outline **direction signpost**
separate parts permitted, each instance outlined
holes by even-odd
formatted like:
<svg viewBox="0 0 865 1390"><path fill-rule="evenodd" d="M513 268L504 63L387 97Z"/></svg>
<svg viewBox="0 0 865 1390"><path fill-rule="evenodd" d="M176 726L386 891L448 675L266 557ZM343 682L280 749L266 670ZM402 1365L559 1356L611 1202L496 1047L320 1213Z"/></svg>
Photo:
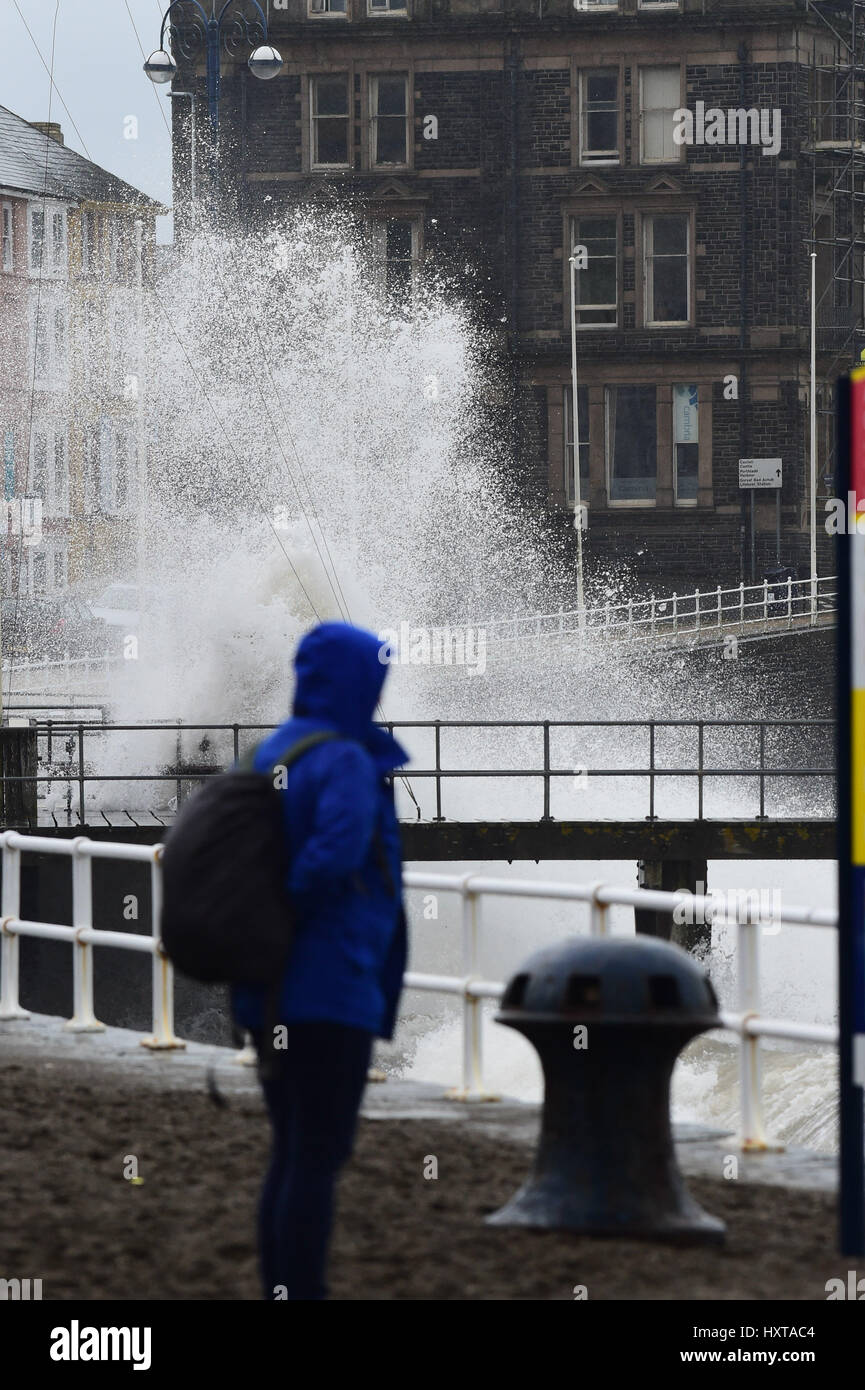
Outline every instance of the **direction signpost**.
<svg viewBox="0 0 865 1390"><path fill-rule="evenodd" d="M863 1127L865 1083L865 368L859 368L838 382L838 494L854 503L854 514L838 537L838 710L839 958L840 1192L840 1248L843 1255L865 1255L865 1146Z"/></svg>
<svg viewBox="0 0 865 1390"><path fill-rule="evenodd" d="M750 490L750 513L751 583L755 582L755 490L760 489L776 489L776 564L780 566L781 495L782 481L782 458L744 458L739 460L739 488Z"/></svg>
<svg viewBox="0 0 865 1390"><path fill-rule="evenodd" d="M780 489L782 485L782 459L778 458L759 459L755 458L739 459L739 488L760 489Z"/></svg>

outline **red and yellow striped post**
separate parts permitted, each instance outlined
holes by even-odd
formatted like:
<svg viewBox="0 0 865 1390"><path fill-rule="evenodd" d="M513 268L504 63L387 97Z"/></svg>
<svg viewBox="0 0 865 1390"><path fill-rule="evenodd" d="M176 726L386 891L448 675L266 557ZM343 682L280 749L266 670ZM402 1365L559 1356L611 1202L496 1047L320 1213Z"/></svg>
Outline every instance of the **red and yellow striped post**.
<svg viewBox="0 0 865 1390"><path fill-rule="evenodd" d="M863 1151L863 1089L865 1085L865 367L859 367L838 383L838 487L846 497L846 533L838 535L839 612L838 635L839 931L840 1213L841 1252L852 1255L865 1255L865 1155Z"/></svg>

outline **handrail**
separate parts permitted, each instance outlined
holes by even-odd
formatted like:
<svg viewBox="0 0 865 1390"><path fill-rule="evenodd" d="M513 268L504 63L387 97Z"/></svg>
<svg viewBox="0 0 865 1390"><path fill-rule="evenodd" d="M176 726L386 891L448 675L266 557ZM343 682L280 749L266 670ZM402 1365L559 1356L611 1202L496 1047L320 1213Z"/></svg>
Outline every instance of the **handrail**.
<svg viewBox="0 0 865 1390"><path fill-rule="evenodd" d="M656 819L656 792L665 779L685 779L696 784L698 820L705 820L706 785L731 778L753 782L753 810L743 814L767 818L767 788L786 780L835 778L832 719L741 719L521 720L389 720L385 726L392 732L431 730L425 762L415 759L406 773L414 785L433 780L428 807L421 812L437 822L447 818L446 790L466 779L507 779L540 784L537 811L525 819L551 820L557 812L551 801L553 785L575 777L574 760L578 755L583 788L592 779L629 778L649 794L642 810L631 795L631 819ZM69 789L65 824L87 825L87 791L100 784L174 784L178 802L190 785L222 770L237 758L251 740L277 726L268 724L184 724L178 720L122 723L61 718L33 720L40 762L39 771L5 776L9 783L29 783L40 789L58 784ZM484 750L477 750L473 765L465 765L464 754L450 758L462 766L448 766L448 736L454 731L500 730L533 731L532 763L522 768L511 747L507 765L485 765ZM173 749L154 769L138 751L133 768L127 773L105 758L110 737L125 733L157 734L173 733ZM752 748L728 750L712 739L728 730L751 735ZM153 798L142 793L141 804L116 808L102 799L101 810L143 813ZM663 735L687 734L688 740L665 751ZM586 731L577 751L565 736L570 731ZM603 742L611 732L626 739L625 746ZM796 759L785 750L789 738L799 740ZM596 751L588 743L592 733L602 741ZM831 819L831 812L820 811L810 819Z"/></svg>
<svg viewBox="0 0 865 1390"><path fill-rule="evenodd" d="M164 954L159 936L162 847L95 842L82 837L65 841L7 831L0 834L3 873L0 930L0 1020L27 1019L30 1015L19 1005L19 942L22 935L66 941L73 946L74 1008L67 1027L74 1031L97 1031L103 1028L93 1013L93 947L99 946L148 952L153 956L152 996L154 1033L141 1041L147 1048L163 1050L185 1046L174 1034L172 966ZM613 905L672 912L685 903L706 922L729 920L727 896L715 894L692 895L601 883L569 883L496 878L482 874L441 874L410 870L403 875L405 889L457 894L461 902L462 973L459 977L407 971L404 988L452 995L463 999L463 1040L461 1082L450 1094L457 1100L490 1099L483 1078L482 1000L502 998L504 983L485 979L480 972L480 946L483 900L492 896L564 901L587 906L589 934L602 937L609 933L608 909ZM737 1012L721 1011L719 1027L739 1037L741 1108L740 1147L750 1151L774 1147L766 1135L763 1107L760 1038L769 1037L836 1046L838 1028L763 1017L760 1011L759 945L761 930L775 932L782 926L837 928L837 914L830 910L773 903L769 911L746 895L745 909L737 891L734 916L737 933ZM102 858L151 864L151 934L147 936L92 927L92 860ZM73 926L20 919L21 854L27 852L68 856L73 875Z"/></svg>
<svg viewBox="0 0 865 1390"><path fill-rule="evenodd" d="M740 914L741 894L734 896L737 934L737 1012L720 1011L720 1029L738 1035L741 1112L739 1143L744 1151L764 1151L781 1146L767 1137L763 1106L760 1037L768 1037L837 1046L839 1033L835 1027L768 1018L760 1015L759 931L776 932L782 925L837 928L838 914L832 910L774 904L771 910L754 909L751 895L746 895L745 913ZM405 888L456 893L461 897L464 925L467 917L467 902L473 904L470 918L473 932L471 957L476 963L483 896L534 898L583 903L589 907L589 934L602 937L609 933L608 908L613 905L672 912L686 903L694 914L707 923L725 919L726 896L714 894L695 894L625 887L601 883L577 884L494 878L482 875L446 875L409 870L404 876ZM490 1099L482 1079L482 1045L479 1009L483 998L501 999L505 987L468 971L460 978L406 974L405 987L453 994L463 998L463 1064L461 1085L449 1094L458 1099Z"/></svg>
<svg viewBox="0 0 865 1390"><path fill-rule="evenodd" d="M428 624L438 630L483 630L486 643L589 633L602 631L605 639L616 633L639 640L646 635L638 630L646 627L648 637L706 634L724 629L724 614L736 614L730 625L742 628L754 623L790 627L795 617L809 617L812 627L820 614L835 614L837 606L836 575L812 579L772 581L765 579L755 584L695 591L688 594L653 595L645 599L629 599L613 605L608 601L594 607L509 617L496 617L469 623ZM119 655L102 652L77 657L31 656L20 659L2 658L2 670L22 673L31 670L98 668L107 671L127 665ZM508 636L502 632L510 626L525 629ZM758 610L755 617L745 617L750 609ZM721 602L726 596L733 596L730 604ZM716 621L704 621L710 614ZM544 624L554 625L544 632Z"/></svg>
<svg viewBox="0 0 865 1390"><path fill-rule="evenodd" d="M102 1031L105 1027L94 1017L92 948L98 945L152 954L152 989L153 1033L141 1043L154 1050L169 1050L186 1046L174 1035L173 969L162 949L159 931L161 908L161 845L147 846L97 842L81 836L65 841L7 830L0 835L2 858L2 896L0 908L0 1020L26 1019L30 1016L19 1003L19 937L26 936L69 941L73 947L73 1015L65 1026L72 1031ZM92 920L92 860L117 860L149 864L151 872L151 935L95 929ZM70 858L72 874L72 925L29 921L20 917L21 877L21 855L24 851Z"/></svg>
<svg viewBox="0 0 865 1390"><path fill-rule="evenodd" d="M510 617L499 617L462 624L449 624L452 630L484 632L486 644L572 635L602 634L605 640L621 636L637 640L698 634L705 637L730 627L742 630L755 623L770 627L792 626L794 618L809 618L809 625L815 626L819 616L837 612L837 576L818 577L816 581L787 579L715 589L628 600L615 605L607 602L596 607Z"/></svg>

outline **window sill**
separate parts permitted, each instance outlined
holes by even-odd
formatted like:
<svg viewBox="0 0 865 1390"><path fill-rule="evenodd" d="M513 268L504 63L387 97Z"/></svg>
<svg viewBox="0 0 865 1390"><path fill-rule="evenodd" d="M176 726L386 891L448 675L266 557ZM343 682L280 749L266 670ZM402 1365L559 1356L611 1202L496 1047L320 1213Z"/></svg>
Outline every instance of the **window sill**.
<svg viewBox="0 0 865 1390"><path fill-rule="evenodd" d="M636 509L642 510L656 508L657 504L655 499L635 499L631 500L608 500L607 505L607 510Z"/></svg>

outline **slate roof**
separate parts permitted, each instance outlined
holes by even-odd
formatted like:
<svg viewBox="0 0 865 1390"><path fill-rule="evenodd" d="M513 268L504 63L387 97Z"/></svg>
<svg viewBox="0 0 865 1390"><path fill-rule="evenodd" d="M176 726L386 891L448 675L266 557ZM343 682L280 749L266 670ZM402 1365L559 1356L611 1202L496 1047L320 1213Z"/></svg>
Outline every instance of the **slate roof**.
<svg viewBox="0 0 865 1390"><path fill-rule="evenodd" d="M5 107L0 106L0 187L34 195L54 197L73 202L88 201L134 205L157 214L167 211L163 206L126 182L33 127Z"/></svg>

